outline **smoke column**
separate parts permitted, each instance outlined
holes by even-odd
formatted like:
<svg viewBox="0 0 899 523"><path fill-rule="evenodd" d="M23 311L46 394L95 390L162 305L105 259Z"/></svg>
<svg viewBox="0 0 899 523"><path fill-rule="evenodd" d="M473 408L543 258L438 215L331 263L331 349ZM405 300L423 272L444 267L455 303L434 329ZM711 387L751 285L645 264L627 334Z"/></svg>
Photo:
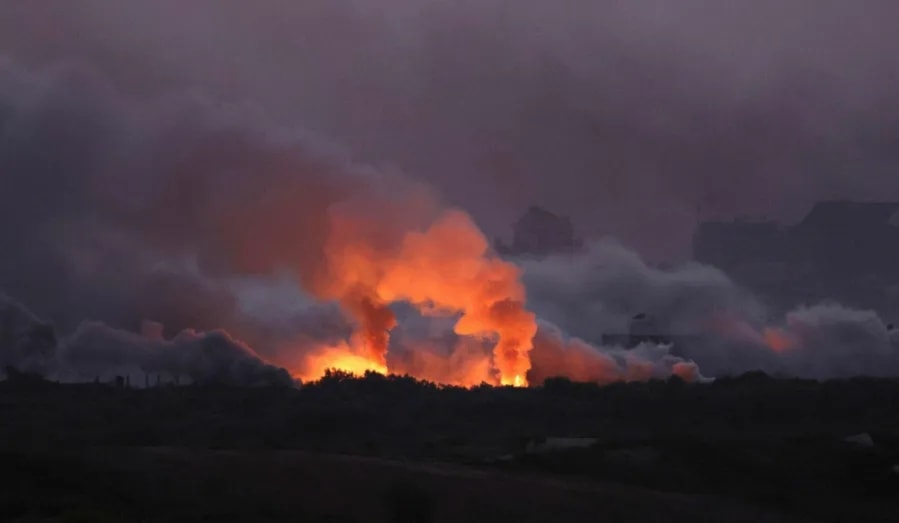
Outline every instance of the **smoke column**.
<svg viewBox="0 0 899 523"><path fill-rule="evenodd" d="M270 279L287 272L306 292L324 302L336 302L357 327L346 347L378 369L386 366L390 332L397 324L389 305L403 301L432 316L458 316L454 329L460 335L489 338L495 346L492 359L501 383L524 385L537 321L524 307L525 293L517 267L493 255L484 236L465 212L443 205L430 189L398 172L359 165L346 154L298 130L278 127L248 106L217 106L192 94L137 100L122 94L89 69L68 66L28 73L6 63L0 71L0 99L9 110L1 114L0 174L4 177L3 220L0 239L11 250L10 262L0 270L0 285L70 329L85 319L98 319L134 329L146 317L184 329L197 314L208 328L223 327L252 335L264 330L236 310L232 284L236 277ZM180 316L183 305L171 297L197 288L203 308L221 304L221 308ZM47 274L58 275L52 292L41 291ZM174 321L156 317L163 304ZM94 316L70 318L75 310ZM27 251L13 246L30 244Z"/></svg>

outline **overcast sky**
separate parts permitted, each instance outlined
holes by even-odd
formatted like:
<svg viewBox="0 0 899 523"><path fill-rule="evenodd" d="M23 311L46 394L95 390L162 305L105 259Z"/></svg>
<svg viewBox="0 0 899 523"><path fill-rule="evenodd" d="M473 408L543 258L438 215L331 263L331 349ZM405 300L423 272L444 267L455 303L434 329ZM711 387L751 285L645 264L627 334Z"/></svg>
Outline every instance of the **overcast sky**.
<svg viewBox="0 0 899 523"><path fill-rule="evenodd" d="M430 181L447 200L468 209L490 234L508 234L508 225L532 202L569 215L587 236L613 234L652 259L684 256L697 216L765 215L795 220L818 198L899 199L899 4L893 0L809 1L642 0L638 2L503 0L272 0L28 1L0 5L0 53L27 69L63 63L88 64L123 91L144 98L189 89L220 101L250 101L283 124L302 127L350 150L359 161L400 167L414 177Z"/></svg>

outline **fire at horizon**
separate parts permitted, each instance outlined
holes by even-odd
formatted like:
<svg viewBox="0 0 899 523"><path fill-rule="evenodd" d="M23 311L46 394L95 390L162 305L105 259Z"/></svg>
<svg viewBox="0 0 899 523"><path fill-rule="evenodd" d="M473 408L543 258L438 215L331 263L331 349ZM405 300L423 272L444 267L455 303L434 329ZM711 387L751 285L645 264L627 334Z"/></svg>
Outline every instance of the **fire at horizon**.
<svg viewBox="0 0 899 523"><path fill-rule="evenodd" d="M378 243L379 229L372 230L372 224L339 215L333 217L331 233L325 246L326 268L317 274L312 286L320 299L336 301L356 323L356 331L346 346L325 348L307 357L296 374L302 378L319 377L330 368L360 373L370 370L384 373L403 370L389 368L387 354L391 332L398 324L390 305L394 303L407 303L427 317L458 317L453 330L459 336L490 340L495 342L489 367L495 371L497 385L527 386L526 375L531 366L529 354L537 331L536 316L525 308L526 297L519 267L493 254L487 240L468 215L460 210L444 211L427 229L403 232L399 245L386 248ZM440 376L450 374L452 369L437 369L432 365L418 370L416 377L441 382ZM451 382L477 385L484 380L483 364L470 376L454 377Z"/></svg>

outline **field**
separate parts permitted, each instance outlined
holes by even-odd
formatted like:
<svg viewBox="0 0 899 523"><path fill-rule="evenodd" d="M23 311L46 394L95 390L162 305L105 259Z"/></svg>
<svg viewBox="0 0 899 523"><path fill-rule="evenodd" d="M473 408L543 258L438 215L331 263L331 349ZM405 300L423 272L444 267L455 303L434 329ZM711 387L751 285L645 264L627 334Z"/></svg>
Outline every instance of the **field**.
<svg viewBox="0 0 899 523"><path fill-rule="evenodd" d="M407 378L351 377L338 374L300 389L244 389L212 385L132 389L101 385L61 385L23 378L0 383L0 457L5 488L0 491L0 521L343 521L347 522L552 521L899 521L899 381L868 379L822 383L750 375L706 385L690 385L678 381L598 387L555 379L542 388L442 388ZM580 438L582 448L542 451L558 437Z"/></svg>

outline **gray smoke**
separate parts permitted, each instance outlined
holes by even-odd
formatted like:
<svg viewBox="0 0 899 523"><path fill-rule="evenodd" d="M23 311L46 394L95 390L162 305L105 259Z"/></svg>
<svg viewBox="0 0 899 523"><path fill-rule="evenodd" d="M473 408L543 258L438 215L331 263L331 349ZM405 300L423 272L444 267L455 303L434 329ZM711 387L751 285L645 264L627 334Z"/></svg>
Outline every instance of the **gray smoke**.
<svg viewBox="0 0 899 523"><path fill-rule="evenodd" d="M849 309L834 303L798 307L780 319L767 314L764 305L741 289L719 270L693 263L671 268L651 268L638 255L612 240L591 243L583 253L523 262L530 306L542 317L552 321L573 337L566 342L560 331L542 327L533 352L534 364L564 361L565 373L558 364L552 372L587 376L600 382L615 374L614 355L623 354L618 347L603 347L603 334L627 334L629 318L640 312L658 317L659 333L674 335L674 356L665 346L637 348L637 352L660 351L643 360L679 362L675 356L696 364L704 376L726 376L757 370L777 375L824 379L858 376L899 376L899 332L889 329L876 312Z"/></svg>
<svg viewBox="0 0 899 523"><path fill-rule="evenodd" d="M64 381L87 381L97 377L106 380L115 375L128 376L132 382L147 376L158 376L167 381L177 379L186 382L211 382L248 386L261 386L265 385L290 386L294 381L285 369L264 362L252 349L221 330L203 333L187 330L180 333L171 340L146 338L140 335L114 329L100 323L85 323L60 344L52 372L47 376Z"/></svg>
<svg viewBox="0 0 899 523"><path fill-rule="evenodd" d="M363 223L370 216L378 216L375 240L390 245L405 227L421 223L433 211L427 190L398 174L357 167L343 153L297 130L277 126L247 106L219 106L196 96L182 94L137 100L121 93L90 67L62 66L31 72L10 63L0 63L0 176L4 189L0 195L0 287L57 325L62 332L69 332L85 320L100 320L117 329L136 330L144 318L161 321L172 335L186 328L209 330L222 327L263 351L270 350L277 340L294 335L330 336L316 325L343 327L333 309L311 307L292 318L249 316L237 288L288 280L314 290L323 267L323 249L335 216L348 216Z"/></svg>
<svg viewBox="0 0 899 523"><path fill-rule="evenodd" d="M252 100L283 123L303 126L332 137L375 163L394 162L434 183L452 202L471 210L491 233L499 233L531 202L566 210L585 234L619 236L651 259L685 253L696 218L764 213L786 219L799 218L816 199L837 197L875 199L899 197L895 174L897 150L891 131L899 120L897 35L894 27L899 8L894 0L721 2L717 0L569 1L563 5L537 0L391 0L374 3L357 0L268 1L216 0L129 2L86 0L79 2L5 2L0 9L0 48L30 68L65 61L90 64L125 92L146 96L194 88L221 100Z"/></svg>
<svg viewBox="0 0 899 523"><path fill-rule="evenodd" d="M761 319L765 308L718 269L696 263L691 263L669 268L651 267L636 253L614 240L605 239L589 243L584 253L553 256L539 260L523 260L524 280L528 291L529 305L539 316L554 323L567 332L598 344L604 334L627 334L629 319L640 313L648 313L656 318L661 328L670 333L693 333L716 311L727 310L744 318Z"/></svg>
<svg viewBox="0 0 899 523"><path fill-rule="evenodd" d="M538 385L553 377L566 377L572 380L604 384L655 379L667 379L674 375L691 382L705 380L696 364L683 358L670 354L670 346L645 344L629 350L621 347L596 345L575 337L569 337L557 326L541 319L531 355L531 368L527 375L528 383ZM442 382L476 384L482 382L493 383L497 377L490 363L492 343L488 340L459 336L452 332L453 321L423 317L411 311L400 311L402 320L392 339L388 360L391 369L397 372L418 375L440 376Z"/></svg>
<svg viewBox="0 0 899 523"><path fill-rule="evenodd" d="M222 328L272 360L289 367L308 349L346 339L353 324L333 303L305 303L301 288L311 295L327 294L332 277L328 241L334 236L356 238L377 253L396 248L407 231L424 229L443 208L428 188L391 169L378 170L355 163L347 154L297 129L278 126L250 106L218 105L188 93L139 99L123 93L90 67L64 66L29 72L12 63L0 63L0 176L6 190L0 194L0 244L6 255L0 263L0 286L68 333L87 320L100 321L114 330L135 331L145 318L161 322L171 336L189 327L205 331ZM278 287L292 292L271 294Z"/></svg>
<svg viewBox="0 0 899 523"><path fill-rule="evenodd" d="M665 379L676 376L691 382L706 380L695 362L670 354L670 346L644 343L630 349L614 346L593 345L577 337L567 337L558 327L542 321L534 343L534 348L531 353L532 368L528 375L529 383L541 383L551 377L566 377L574 381L593 382L603 384L618 382L643 381L654 379Z"/></svg>
<svg viewBox="0 0 899 523"><path fill-rule="evenodd" d="M23 305L4 295L0 295L0 362L4 370L8 366L21 371L38 373L48 378L66 382L82 382L97 379L107 382L117 376L127 377L136 385L143 384L145 379L191 382L213 382L249 386L290 386L294 381L286 370L266 363L250 348L221 331L203 333L187 330L168 341L162 336L161 325L147 325L144 333L139 334L115 329L101 323L84 323L70 336L58 341L52 326L40 320Z"/></svg>
<svg viewBox="0 0 899 523"><path fill-rule="evenodd" d="M822 379L846 378L860 376L893 377L899 376L899 338L896 331L890 330L876 312L850 309L836 304L820 304L812 306L802 306L786 314L784 319L769 326L757 325L732 317L720 317L713 323L711 333L684 345L683 354L699 363L703 371L715 376L730 375L753 370L759 370L775 375Z"/></svg>

